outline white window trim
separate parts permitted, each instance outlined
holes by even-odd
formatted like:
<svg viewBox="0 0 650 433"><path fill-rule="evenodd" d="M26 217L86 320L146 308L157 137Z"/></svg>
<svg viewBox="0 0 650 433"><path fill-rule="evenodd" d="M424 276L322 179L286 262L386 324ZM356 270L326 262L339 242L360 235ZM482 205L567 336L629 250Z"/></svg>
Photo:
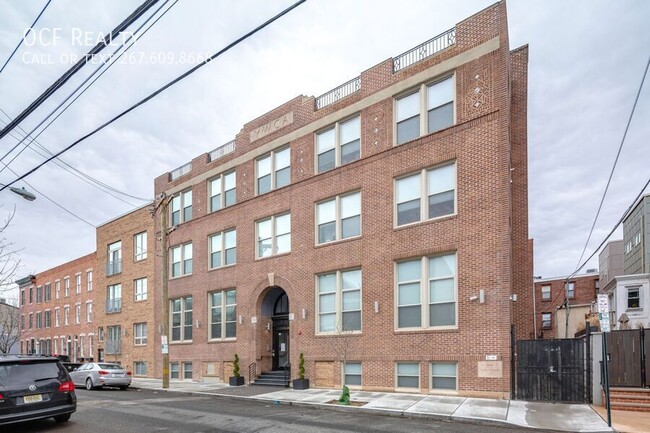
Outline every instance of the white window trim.
<svg viewBox="0 0 650 433"><path fill-rule="evenodd" d="M139 347L143 346L147 346L148 342L148 329L147 322L138 322L133 324L133 341L134 346L138 346ZM145 331L146 331L144 336L139 336L139 338L136 332L136 331L138 325L144 325L145 327ZM144 343L140 342L138 342L138 339L142 340L143 339L147 340Z"/></svg>
<svg viewBox="0 0 650 433"><path fill-rule="evenodd" d="M290 254L292 250L293 236L293 219L291 216L291 211L282 213L263 218L255 221L255 254L256 260L262 260L280 256ZM277 245L276 220L279 218L286 215L290 215L290 230L288 233L291 238L289 250L281 253L274 252L277 250ZM267 220L271 220L271 254L268 256L259 256L259 223L267 221Z"/></svg>
<svg viewBox="0 0 650 433"><path fill-rule="evenodd" d="M194 270L194 257L193 242L186 242L188 243L179 244L169 247L169 279L173 279L180 278L185 276L192 275ZM192 245L192 272L184 273L185 249L187 245ZM177 262L173 262L173 250L180 247L180 266L179 275L173 276L173 264Z"/></svg>
<svg viewBox="0 0 650 433"><path fill-rule="evenodd" d="M212 309L213 308L212 301L212 294L218 292L222 292L222 300L220 308L222 309L222 319L221 323L222 335L226 335L226 307L233 305L235 306L235 315L237 316L237 288L226 288L228 289L215 290L208 293L208 317L207 321L208 327L208 341L214 342L227 341L237 341L237 330L238 322L236 316L235 325L235 337L212 338ZM226 304L226 292L230 291L235 290L235 304Z"/></svg>
<svg viewBox="0 0 650 433"><path fill-rule="evenodd" d="M208 236L208 252L207 256L208 260L208 270L220 269L229 267L233 266L237 264L237 235L236 228L231 228L222 231L214 233ZM226 256L226 250L225 246L226 242L225 237L226 233L234 232L235 232L235 263L225 264ZM212 261L211 256L213 252L212 249L212 237L216 236L221 235L221 265L214 267L212 265Z"/></svg>
<svg viewBox="0 0 650 433"><path fill-rule="evenodd" d="M314 209L315 237L315 246L321 246L349 240L359 238L363 235L362 226L363 228L363 199L360 189L325 199L315 203ZM359 206L360 210L359 217L359 235L351 236L346 238L342 238L342 224L341 199L354 194L359 194ZM319 243L319 235L318 206L333 200L335 201L335 226L336 238L335 240Z"/></svg>
<svg viewBox="0 0 650 433"><path fill-rule="evenodd" d="M396 390L410 391L421 388L421 366L419 361L396 361L394 364L394 381L395 379L394 385ZM399 387L398 380L398 364L416 364L418 367L418 388L412 387ZM406 376L409 377L415 377L413 376Z"/></svg>
<svg viewBox="0 0 650 433"><path fill-rule="evenodd" d="M644 293L642 285L630 285L625 287L625 311L643 311L644 299ZM628 307L629 299L629 290L638 290L639 296L638 295L639 303L639 307Z"/></svg>
<svg viewBox="0 0 650 433"><path fill-rule="evenodd" d="M171 227L174 225L172 216L174 212L172 204L175 198L179 197L180 208L179 209L179 225L194 219L194 195L191 187L172 195L169 203L168 210L169 226ZM189 220L185 220L185 208L192 206L192 215ZM192 203L188 206L186 205L185 200L186 195L188 192L192 194Z"/></svg>
<svg viewBox="0 0 650 433"><path fill-rule="evenodd" d="M429 388L430 392L441 393L445 393L456 394L458 390L458 385L459 381L458 374L458 361L431 361L429 364ZM454 375L456 386L454 389L436 388L433 387L433 364L455 364L455 377ZM452 376L435 376L438 377L444 377L448 378Z"/></svg>
<svg viewBox="0 0 650 433"><path fill-rule="evenodd" d="M254 166L255 170L255 196L264 195L272 192L278 189L276 185L276 175L277 171L275 159L275 155L285 150L289 150L289 183L278 188L282 188L291 185L291 149L289 144L285 144L256 158ZM258 183L259 178L258 167L258 162L266 158L270 158L270 166L271 186L269 191L262 193L259 192Z"/></svg>
<svg viewBox="0 0 650 433"><path fill-rule="evenodd" d="M194 318L195 316L193 307L194 305L194 297L191 295L184 295L186 296L176 297L168 301L170 305L169 308L169 344L181 344L192 343L193 339L185 339L185 316L186 312L191 310L193 319L192 327L194 327ZM180 315L181 319L180 326L180 340L172 340L173 330L173 315L174 313L172 304L177 299L181 299L181 306ZM192 309L187 311L186 307L186 298L192 298ZM194 337L194 330L192 333L192 338Z"/></svg>
<svg viewBox="0 0 650 433"><path fill-rule="evenodd" d="M327 336L352 335L358 335L362 334L363 328L363 270L359 267L345 269L321 273L315 275L315 334ZM360 306L359 312L360 314L360 330L342 330L343 304L343 294L342 273L349 271L355 271L358 270L361 272L361 287L359 288ZM336 284L335 300L336 310L336 325L334 331L320 331L319 289L319 276L335 274Z"/></svg>
<svg viewBox="0 0 650 433"><path fill-rule="evenodd" d="M148 258L148 233L146 230L141 232L137 233L133 236L133 242L134 248L133 252L134 256L134 262L137 262L145 260ZM145 238L141 240L143 240L142 250L139 255L137 246L139 238Z"/></svg>
<svg viewBox="0 0 650 433"><path fill-rule="evenodd" d="M217 212L224 209L228 207L234 206L237 202L236 192L237 186L237 177L236 172L234 169L219 174L219 175L212 177L208 180L207 188L208 194L208 203L209 213ZM216 210L212 208L212 198L217 194L213 194L212 187L212 182L217 179L221 179L221 188L219 192L220 198L220 209ZM227 190L225 188L225 180L227 176L231 175L232 173L235 177L235 187ZM225 196L227 191L230 191L231 189L235 191L235 202L227 206Z"/></svg>
<svg viewBox="0 0 650 433"><path fill-rule="evenodd" d="M552 298L552 289L551 285L542 285L540 290L541 292L541 300L544 301L551 300ZM548 297L544 297L544 289L547 288L548 288Z"/></svg>
<svg viewBox="0 0 650 433"><path fill-rule="evenodd" d="M354 361L346 361L345 364L341 362L341 383L344 384L350 389L357 390L361 390L363 387L363 363L360 361L352 360ZM345 367L350 364L359 364L361 368L361 373L359 374L361 381L361 385L353 385L345 384L345 378L346 374L345 371Z"/></svg>
<svg viewBox="0 0 650 433"><path fill-rule="evenodd" d="M362 139L361 114L357 112L323 128L320 129L314 133L314 171L315 175L322 174L340 167L343 165L347 165L360 160L363 154L362 149ZM360 128L359 135L359 159L345 164L341 164L341 154L342 156L341 148L343 144L341 141L341 125L355 118L355 117L359 117ZM319 155L318 150L318 136L323 133L326 132L334 127L335 145L335 164L333 168L322 172L319 170L318 159Z"/></svg>
<svg viewBox="0 0 650 433"><path fill-rule="evenodd" d="M86 323L92 323L92 314L93 316L92 306L93 302L91 301L86 301ZM89 305L90 307L90 313L89 310Z"/></svg>
<svg viewBox="0 0 650 433"><path fill-rule="evenodd" d="M133 287L134 297L134 302L143 302L148 300L148 278L146 277L141 277L143 278L138 278L134 279ZM141 298L143 294L144 295L142 299L138 299L138 295L137 282L143 280L144 282L144 286L143 284L144 291L140 292Z"/></svg>

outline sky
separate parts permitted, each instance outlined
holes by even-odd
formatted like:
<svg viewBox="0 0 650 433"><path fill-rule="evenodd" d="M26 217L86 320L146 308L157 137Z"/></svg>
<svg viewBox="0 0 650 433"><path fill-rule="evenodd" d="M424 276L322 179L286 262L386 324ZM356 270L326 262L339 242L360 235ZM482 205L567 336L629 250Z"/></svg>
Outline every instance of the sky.
<svg viewBox="0 0 650 433"><path fill-rule="evenodd" d="M153 195L153 179L233 139L245 124L300 94L317 96L345 82L374 65L418 45L486 7L495 1L411 0L310 0L149 102L63 155L61 160L131 197L99 190L51 163L17 184L38 195L31 203L6 190L0 193L0 218L4 220L16 211L10 226L1 235L21 259L18 277L40 272L96 250L94 227L145 204ZM547 0L543 2L507 1L510 49L529 44L528 131L529 169L529 235L534 241L534 276L565 276L575 271L601 200L650 54L650 1ZM179 0L147 33L36 140L52 152L60 150L218 50L292 4L291 0ZM72 65L70 58L81 56L139 5L141 0L98 1L54 0L0 76L0 108L14 118ZM650 83L645 83L585 257L596 249L650 178ZM46 0L0 0L0 65L4 62L45 4ZM99 65L85 68L21 124L22 129L30 132ZM9 163L16 151L1 161L0 183L6 184L44 160L30 147ZM0 140L0 157L18 142L10 136ZM598 268L596 255L584 269ZM620 227L612 238L623 238ZM0 126L8 120L0 111Z"/></svg>

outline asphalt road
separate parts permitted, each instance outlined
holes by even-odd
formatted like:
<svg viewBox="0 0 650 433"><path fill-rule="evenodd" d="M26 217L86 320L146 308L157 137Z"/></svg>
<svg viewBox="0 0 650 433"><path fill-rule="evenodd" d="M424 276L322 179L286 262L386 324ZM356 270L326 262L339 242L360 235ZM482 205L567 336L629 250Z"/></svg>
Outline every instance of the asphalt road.
<svg viewBox="0 0 650 433"><path fill-rule="evenodd" d="M447 432L514 433L517 429L456 422L406 418L350 412L344 412L325 409L252 401L245 401L219 397L131 389L124 391L110 389L90 391L77 389L78 409L69 422L56 425L52 419L1 427L0 431L22 433L43 432L90 433L110 432L114 433L179 432L226 432L231 433L273 432L290 433L333 432L371 432L384 433Z"/></svg>

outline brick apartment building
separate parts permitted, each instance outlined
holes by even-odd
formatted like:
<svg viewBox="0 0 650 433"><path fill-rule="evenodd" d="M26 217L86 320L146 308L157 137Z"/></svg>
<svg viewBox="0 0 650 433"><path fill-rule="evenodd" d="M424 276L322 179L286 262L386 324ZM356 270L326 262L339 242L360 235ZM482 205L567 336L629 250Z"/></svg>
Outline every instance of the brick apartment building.
<svg viewBox="0 0 650 433"><path fill-rule="evenodd" d="M510 52L505 2L500 2L478 13L421 46L369 68L358 77L320 97L299 96L243 126L235 139L154 180L156 197L164 194L169 205L168 264L156 259L155 287L161 287L162 266L169 266L169 329L170 377L181 379L229 379L234 355L238 353L243 377L293 365L291 376L296 378L298 355L304 353L307 376L317 388L346 384L364 389L502 396L510 394L510 331L513 323L519 338L533 333L532 244L528 239L527 190L527 45ZM156 350L155 375L161 377L161 354ZM155 308L155 323L161 323L161 308ZM155 329L155 344L161 343L159 329Z"/></svg>
<svg viewBox="0 0 650 433"><path fill-rule="evenodd" d="M19 297L21 321L20 353L67 354L75 363L94 358L94 353L97 346L95 314L96 303L94 299L98 288L95 284L95 252L34 275L30 275L17 281L19 288Z"/></svg>
<svg viewBox="0 0 650 433"><path fill-rule="evenodd" d="M586 315L591 313L600 287L600 274L594 270L589 270L584 274L575 276L569 280L567 287L565 287L566 277L561 277L538 279L534 282L535 294L536 328L538 338L548 339L559 338L573 338L575 333L585 329ZM569 301L569 324L567 335L565 299ZM592 319L591 325L598 325L596 320Z"/></svg>

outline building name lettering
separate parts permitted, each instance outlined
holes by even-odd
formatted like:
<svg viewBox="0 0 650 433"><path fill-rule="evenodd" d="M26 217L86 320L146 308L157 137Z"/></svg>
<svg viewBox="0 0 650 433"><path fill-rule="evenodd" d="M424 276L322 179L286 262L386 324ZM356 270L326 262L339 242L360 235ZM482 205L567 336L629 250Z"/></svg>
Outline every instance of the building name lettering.
<svg viewBox="0 0 650 433"><path fill-rule="evenodd" d="M255 129L250 132L250 142L253 142L266 136L288 125L293 123L294 119L294 115L293 111L292 111L262 126Z"/></svg>

